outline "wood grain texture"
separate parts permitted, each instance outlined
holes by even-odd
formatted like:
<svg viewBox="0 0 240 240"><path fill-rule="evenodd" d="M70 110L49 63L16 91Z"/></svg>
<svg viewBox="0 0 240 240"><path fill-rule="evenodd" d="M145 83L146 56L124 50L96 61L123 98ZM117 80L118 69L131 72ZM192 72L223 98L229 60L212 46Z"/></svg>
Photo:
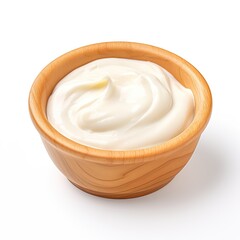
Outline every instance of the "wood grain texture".
<svg viewBox="0 0 240 240"><path fill-rule="evenodd" d="M212 103L211 92L206 82L203 77L193 66L183 59L176 55L160 48L138 43L120 42L110 42L91 45L74 50L56 59L45 68L41 72L36 79L30 91L29 100L29 109L32 120L34 124L41 136L44 144L52 160L59 169L74 185L83 190L92 194L104 197L115 198L125 198L136 197L144 195L154 191L162 187L172 180L177 173L183 168L190 158L196 146L202 132L208 123L211 113ZM113 151L96 149L79 144L63 136L52 127L48 121L46 115L46 107L47 101L54 87L63 77L76 68L96 59L107 57L117 57L152 61L163 67L173 74L178 81L192 90L195 100L195 116L193 121L187 129L176 137L160 145L145 149L125 151Z"/></svg>

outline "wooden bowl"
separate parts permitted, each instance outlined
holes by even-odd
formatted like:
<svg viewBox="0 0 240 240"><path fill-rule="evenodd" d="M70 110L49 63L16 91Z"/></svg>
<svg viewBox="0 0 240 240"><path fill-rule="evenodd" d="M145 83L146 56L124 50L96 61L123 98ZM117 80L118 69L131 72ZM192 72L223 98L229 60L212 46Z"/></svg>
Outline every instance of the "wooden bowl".
<svg viewBox="0 0 240 240"><path fill-rule="evenodd" d="M128 198L142 196L158 190L170 182L189 160L194 151L200 137L207 124L211 114L212 102L211 93L207 83L201 74L190 64L185 60L178 56L172 53L157 47L138 43L124 42L108 42L85 46L69 52L59 57L44 68L37 77L32 86L29 97L29 109L32 120L41 137L50 157L61 172L76 186L86 192L103 197L114 198ZM166 142L150 148L137 150L119 151L101 150L79 144L65 137L55 130L47 120L46 111L46 106L48 99L57 83L66 75L73 70L91 61L102 58L110 58L112 57L142 60L147 60L158 64L167 70L182 84L186 87L191 89L194 95L195 101L195 115L194 119L188 128L184 130L181 134Z"/></svg>

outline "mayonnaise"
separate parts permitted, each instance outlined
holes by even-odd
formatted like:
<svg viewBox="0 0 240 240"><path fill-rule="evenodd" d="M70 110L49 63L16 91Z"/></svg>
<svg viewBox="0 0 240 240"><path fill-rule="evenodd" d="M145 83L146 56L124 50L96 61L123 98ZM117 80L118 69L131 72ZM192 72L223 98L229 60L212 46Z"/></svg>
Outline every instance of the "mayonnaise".
<svg viewBox="0 0 240 240"><path fill-rule="evenodd" d="M184 87L169 73L166 70L154 63L145 61L115 58L107 58L94 61L87 64L76 69L63 78L56 86L48 101L47 110L47 116L49 121L55 129L68 138L81 144L96 148L112 150L117 150L140 149L160 144L180 134L191 122L194 116L194 98L192 92Z"/></svg>

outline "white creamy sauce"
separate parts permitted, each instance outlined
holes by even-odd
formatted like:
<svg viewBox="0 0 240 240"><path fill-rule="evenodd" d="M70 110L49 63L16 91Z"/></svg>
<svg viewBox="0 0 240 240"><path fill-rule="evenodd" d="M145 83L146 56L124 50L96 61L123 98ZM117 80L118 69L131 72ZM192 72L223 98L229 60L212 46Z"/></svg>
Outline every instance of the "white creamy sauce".
<svg viewBox="0 0 240 240"><path fill-rule="evenodd" d="M118 150L138 149L153 146L164 142L173 138L182 132L191 122L194 116L194 98L192 92L181 85L173 76L160 66L151 62L135 60L115 58L98 59L76 69L63 78L56 86L48 101L47 110L47 116L49 121L55 129L68 138L81 144L101 149Z"/></svg>

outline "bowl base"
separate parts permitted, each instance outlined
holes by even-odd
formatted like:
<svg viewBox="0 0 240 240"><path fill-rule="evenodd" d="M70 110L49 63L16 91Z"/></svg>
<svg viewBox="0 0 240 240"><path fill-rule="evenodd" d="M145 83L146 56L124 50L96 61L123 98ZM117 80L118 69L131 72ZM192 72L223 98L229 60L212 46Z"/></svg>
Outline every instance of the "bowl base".
<svg viewBox="0 0 240 240"><path fill-rule="evenodd" d="M70 180L68 179L74 186L83 191L92 195L94 195L100 197L114 199L124 199L140 197L147 195L156 191L162 188L168 184L168 183L172 181L173 178L167 180L165 180L167 181L158 186L153 188L142 191L129 193L108 193L100 192L92 190L90 190L76 184Z"/></svg>

